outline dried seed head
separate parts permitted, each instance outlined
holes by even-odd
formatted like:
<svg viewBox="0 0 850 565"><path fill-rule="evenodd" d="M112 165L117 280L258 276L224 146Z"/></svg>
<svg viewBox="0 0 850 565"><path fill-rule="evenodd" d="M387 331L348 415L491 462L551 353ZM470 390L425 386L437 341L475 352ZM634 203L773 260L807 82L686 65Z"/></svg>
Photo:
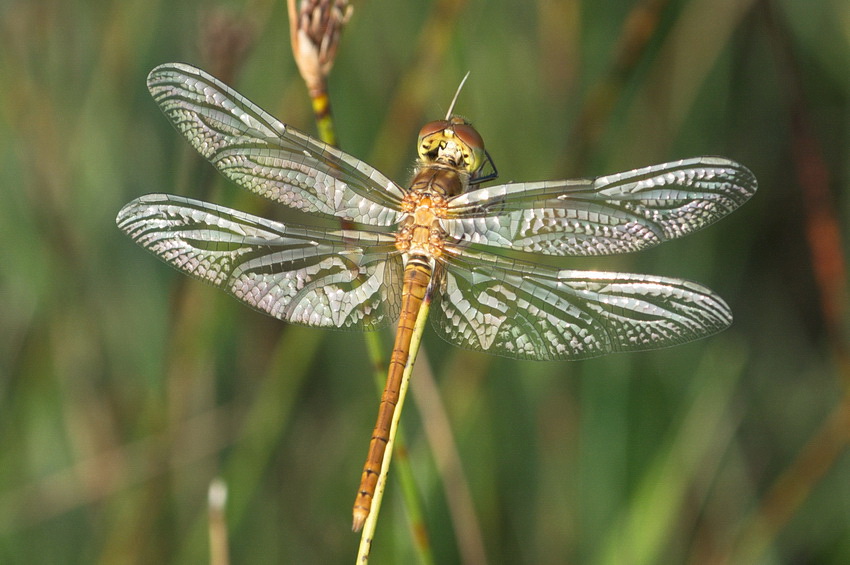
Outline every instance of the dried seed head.
<svg viewBox="0 0 850 565"><path fill-rule="evenodd" d="M297 66L312 96L325 91L327 77L334 63L337 48L343 28L351 15L353 8L347 0L301 0L297 12L295 5L296 0L288 0L292 49Z"/></svg>

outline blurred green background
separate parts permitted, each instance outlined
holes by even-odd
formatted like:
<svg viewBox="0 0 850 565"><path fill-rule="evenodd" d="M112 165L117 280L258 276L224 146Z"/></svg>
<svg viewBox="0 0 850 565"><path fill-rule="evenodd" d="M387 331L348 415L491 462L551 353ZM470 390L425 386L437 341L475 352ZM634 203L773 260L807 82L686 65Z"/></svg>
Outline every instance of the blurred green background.
<svg viewBox="0 0 850 565"><path fill-rule="evenodd" d="M743 563L850 564L850 411L845 270L850 174L850 4L845 0L537 0L394 2L357 2L329 84L341 146L403 183L409 179L418 127L443 114L462 75L473 71L456 109L476 123L505 182L596 175L702 154L722 154L749 166L761 185L752 202L710 229L646 252L599 261L569 259L557 265L633 271L693 279L712 287L731 304L737 321L723 334L676 348L569 363L521 362L462 351L427 333L420 366L431 365L443 406L416 388L402 418L436 562L560 564ZM350 532L350 510L378 404L363 336L284 325L170 269L130 242L113 224L121 205L146 192L175 192L266 215L279 212L220 178L169 125L147 93L144 77L158 63L185 60L219 76L288 124L315 132L307 93L291 58L286 5L278 0L208 2L5 0L0 9L0 563L208 563L206 501L209 481L219 475L229 484L228 525L233 563L340 563L353 561L359 537ZM416 560L396 478L391 477L373 549L373 563L412 563ZM450 431L440 427L439 410L446 410Z"/></svg>

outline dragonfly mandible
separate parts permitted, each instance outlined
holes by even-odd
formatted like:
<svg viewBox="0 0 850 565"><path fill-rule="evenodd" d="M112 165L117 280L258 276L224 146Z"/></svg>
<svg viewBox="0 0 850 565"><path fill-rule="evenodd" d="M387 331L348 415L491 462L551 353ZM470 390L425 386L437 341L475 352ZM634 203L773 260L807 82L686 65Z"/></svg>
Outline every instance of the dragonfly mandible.
<svg viewBox="0 0 850 565"><path fill-rule="evenodd" d="M147 78L148 89L166 116L191 144L227 177L249 191L306 213L340 219L352 229L322 229L285 224L198 200L167 194L150 194L131 201L117 214L117 225L136 242L179 270L219 287L256 309L284 321L318 327L372 330L398 322L385 388L354 508L354 527L359 530L370 511L403 369L407 361L412 328L426 292L433 294L431 321L436 333L454 345L515 358L543 360L584 359L612 352L651 349L683 343L725 329L733 319L728 305L708 288L686 280L651 275L560 269L534 264L534 255L593 256L642 250L705 227L737 208L754 194L758 182L746 167L722 157L692 158L596 178L484 185L495 170L479 133L465 120L452 116L425 125L419 133L416 170L410 188L403 188L369 165L278 120L209 74L185 64L175 63L157 66ZM527 260L509 258L498 251L521 252Z"/></svg>

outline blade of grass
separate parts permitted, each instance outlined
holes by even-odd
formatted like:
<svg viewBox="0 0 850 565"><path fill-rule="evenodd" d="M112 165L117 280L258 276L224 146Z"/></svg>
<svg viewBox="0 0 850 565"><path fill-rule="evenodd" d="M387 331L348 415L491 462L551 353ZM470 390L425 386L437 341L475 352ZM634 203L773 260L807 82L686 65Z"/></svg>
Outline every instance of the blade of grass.
<svg viewBox="0 0 850 565"><path fill-rule="evenodd" d="M646 471L628 508L610 531L607 541L601 544L597 563L612 564L628 563L636 565L664 562L664 548L670 545L678 533L676 528L693 477L700 472L716 467L734 434L736 423L731 410L736 385L743 374L747 356L741 347L736 347L731 341L718 339L704 356L694 375L693 384L693 403L687 408L679 425L674 426L675 434L659 451L655 461Z"/></svg>
<svg viewBox="0 0 850 565"><path fill-rule="evenodd" d="M227 497L227 487L222 479L216 478L210 484L208 491L208 512L210 555L210 565L229 565L228 537L225 513L225 508Z"/></svg>
<svg viewBox="0 0 850 565"><path fill-rule="evenodd" d="M481 528L474 507L468 481L462 467L457 446L453 436L450 422L436 385L430 365L426 359L421 359L415 370L416 375L413 386L415 402L422 416L423 423L428 442L432 450L443 485L445 495L463 563L485 564L487 560Z"/></svg>
<svg viewBox="0 0 850 565"><path fill-rule="evenodd" d="M824 417L821 424L795 458L778 476L744 524L727 559L729 563L756 562L767 552L782 530L799 510L817 485L838 462L850 443L850 357L844 332L847 309L847 274L839 219L831 190L832 180L823 147L817 136L798 55L789 37L790 31L770 2L763 5L774 56L785 80L788 103L791 109L790 120L792 157L804 206L807 242L818 289L821 312L832 352L836 375L844 386L844 394L840 402Z"/></svg>
<svg viewBox="0 0 850 565"><path fill-rule="evenodd" d="M301 385L306 379L309 368L324 337L325 332L290 325L284 337L279 340L262 385L255 395L256 399L244 421L239 440L223 475L232 483L241 485L238 491L234 490L230 507L231 523L236 526L248 510L251 497L247 494L257 492L262 476L278 445Z"/></svg>

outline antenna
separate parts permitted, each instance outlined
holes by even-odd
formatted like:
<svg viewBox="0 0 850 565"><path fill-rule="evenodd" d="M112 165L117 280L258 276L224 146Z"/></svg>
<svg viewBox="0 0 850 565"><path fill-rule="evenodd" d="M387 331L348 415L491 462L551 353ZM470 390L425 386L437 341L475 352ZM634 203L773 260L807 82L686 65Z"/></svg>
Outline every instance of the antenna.
<svg viewBox="0 0 850 565"><path fill-rule="evenodd" d="M452 112L461 91L466 81L470 74L470 71L468 71L461 81L453 98L448 110L446 117L446 121L450 120Z"/></svg>

